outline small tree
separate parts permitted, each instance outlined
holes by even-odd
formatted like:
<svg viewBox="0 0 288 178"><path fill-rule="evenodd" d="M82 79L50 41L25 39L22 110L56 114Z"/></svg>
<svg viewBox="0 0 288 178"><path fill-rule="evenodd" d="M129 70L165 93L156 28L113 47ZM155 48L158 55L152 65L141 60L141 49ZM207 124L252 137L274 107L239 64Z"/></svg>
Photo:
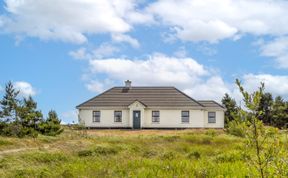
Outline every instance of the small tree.
<svg viewBox="0 0 288 178"><path fill-rule="evenodd" d="M225 107L226 108L225 115L225 125L226 125L231 121L235 119L234 115L238 113L239 111L239 109L237 105L235 100L230 97L226 92L224 96L222 99L222 103Z"/></svg>
<svg viewBox="0 0 288 178"><path fill-rule="evenodd" d="M271 121L272 119L272 125L279 128L287 128L288 126L288 103L286 102L284 102L283 98L281 96L277 96L274 101L272 108Z"/></svg>
<svg viewBox="0 0 288 178"><path fill-rule="evenodd" d="M259 115L259 120L261 120L264 124L268 125L272 125L272 119L271 115L273 102L273 98L271 93L263 93L261 97L258 109L261 113L257 114Z"/></svg>
<svg viewBox="0 0 288 178"><path fill-rule="evenodd" d="M5 89L5 93L2 100L0 101L1 109L0 117L2 122L6 123L14 121L18 121L18 117L17 113L19 104L20 102L17 98L19 91L15 89L11 81L10 81L6 84Z"/></svg>
<svg viewBox="0 0 288 178"><path fill-rule="evenodd" d="M38 136L37 135L38 126L43 120L43 116L41 112L37 110L37 104L30 95L28 98L24 98L23 103L19 108L19 112L18 110L20 120L19 121L21 124L23 128L24 135L30 135L34 137Z"/></svg>
<svg viewBox="0 0 288 178"><path fill-rule="evenodd" d="M245 106L248 112L243 112L246 122L247 126L246 133L246 141L248 149L245 149L248 153L251 148L253 152L249 161L252 164L249 166L254 166L256 167L260 177L264 178L269 176L269 168L271 173L272 167L271 165L274 159L279 157L278 156L281 149L280 140L277 134L277 129L272 128L266 129L263 124L264 123L258 119L263 115L263 108L260 107L261 99L263 95L264 89L264 83L262 83L258 90L250 94L246 91L244 89L241 85L240 81L237 78L236 82L244 99Z"/></svg>
<svg viewBox="0 0 288 178"><path fill-rule="evenodd" d="M49 110L48 116L46 120L40 124L39 130L42 134L52 136L54 136L59 134L64 131L63 130L60 125L61 121L58 117L57 113L55 111L51 110L50 112Z"/></svg>

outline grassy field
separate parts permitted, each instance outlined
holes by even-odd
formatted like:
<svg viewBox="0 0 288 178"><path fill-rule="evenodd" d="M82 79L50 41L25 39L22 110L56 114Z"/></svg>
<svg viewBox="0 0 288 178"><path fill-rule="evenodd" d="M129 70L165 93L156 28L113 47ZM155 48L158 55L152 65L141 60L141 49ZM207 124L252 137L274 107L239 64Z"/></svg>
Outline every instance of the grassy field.
<svg viewBox="0 0 288 178"><path fill-rule="evenodd" d="M93 130L85 132L65 129L64 133L56 137L52 137L40 136L36 139L28 138L21 139L0 137L0 177L109 177L240 177L251 176L255 170L244 163L247 156L243 151L245 148L243 139L228 135L220 130L144 130L140 131L124 130Z"/></svg>

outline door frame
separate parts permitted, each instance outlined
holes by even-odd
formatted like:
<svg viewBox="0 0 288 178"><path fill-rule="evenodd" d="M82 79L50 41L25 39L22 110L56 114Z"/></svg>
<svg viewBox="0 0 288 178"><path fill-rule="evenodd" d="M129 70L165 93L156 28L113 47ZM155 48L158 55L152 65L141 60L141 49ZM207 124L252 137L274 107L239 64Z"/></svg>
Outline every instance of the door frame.
<svg viewBox="0 0 288 178"><path fill-rule="evenodd" d="M141 129L141 110L133 110L132 115L133 116L132 129ZM135 128L134 126L134 122L135 116L134 118L135 115L133 114L137 112L139 112L139 128Z"/></svg>

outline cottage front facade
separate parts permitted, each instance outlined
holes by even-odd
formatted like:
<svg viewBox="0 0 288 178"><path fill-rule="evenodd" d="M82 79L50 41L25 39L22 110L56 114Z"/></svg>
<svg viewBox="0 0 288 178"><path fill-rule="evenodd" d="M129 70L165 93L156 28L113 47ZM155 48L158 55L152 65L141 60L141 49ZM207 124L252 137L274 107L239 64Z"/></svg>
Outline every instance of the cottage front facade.
<svg viewBox="0 0 288 178"><path fill-rule="evenodd" d="M225 108L216 102L211 100L197 101L182 92L174 87L137 87L131 86L131 81L126 81L124 87L114 87L95 97L77 106L79 113L79 122L83 124L88 128L130 128L134 129L155 128L169 128L173 129L178 128L224 128L224 114Z"/></svg>

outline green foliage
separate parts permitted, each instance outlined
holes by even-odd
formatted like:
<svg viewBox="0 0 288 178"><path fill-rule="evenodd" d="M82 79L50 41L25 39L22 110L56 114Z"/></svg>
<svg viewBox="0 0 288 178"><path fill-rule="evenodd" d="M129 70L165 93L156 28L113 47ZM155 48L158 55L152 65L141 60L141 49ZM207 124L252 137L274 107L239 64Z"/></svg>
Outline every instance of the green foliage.
<svg viewBox="0 0 288 178"><path fill-rule="evenodd" d="M279 153L283 145L275 143L280 143L280 139L277 133L279 131L274 128L265 128L263 123L260 119L264 118L263 116L265 112L264 108L261 103L263 101L262 97L264 96L264 83L262 83L258 90L252 93L251 94L244 90L239 80L236 80L236 84L237 84L243 96L245 105L247 112L242 112L247 127L245 130L245 134L247 150L246 153L250 153L251 155L250 159L247 160L249 165L252 167L255 166L258 172L258 176L263 177L261 178L272 176L271 172L276 172L273 168L272 164L275 159L279 157ZM283 175L278 174L282 177ZM273 141L274 143L270 143Z"/></svg>
<svg viewBox="0 0 288 178"><path fill-rule="evenodd" d="M16 90L13 85L12 82L8 82L5 88L5 93L2 100L0 100L0 135L9 136L15 136L21 138L27 136L33 137L37 137L39 132L43 134L48 135L54 136L61 133L63 130L61 129L60 122L55 111L51 111L46 121L44 121L41 111L37 110L37 104L31 96L24 98L21 101L18 97L19 91Z"/></svg>
<svg viewBox="0 0 288 178"><path fill-rule="evenodd" d="M43 135L54 136L59 134L63 132L63 127L62 129L60 124L61 122L58 117L56 112L52 110L53 111L49 111L48 116L48 118L43 122L39 124L39 130Z"/></svg>
<svg viewBox="0 0 288 178"><path fill-rule="evenodd" d="M228 123L227 132L232 135L240 137L245 137L245 133L247 128L247 126L245 122L246 121L242 121L237 119L232 121L231 121Z"/></svg>
<svg viewBox="0 0 288 178"><path fill-rule="evenodd" d="M214 129L209 129L204 133L209 136L214 137L218 134L217 133Z"/></svg>
<svg viewBox="0 0 288 178"><path fill-rule="evenodd" d="M284 102L283 98L279 96L278 95L275 99L273 104L272 107L273 108L271 112L272 112L271 115L272 125L279 128L288 128L288 102Z"/></svg>
<svg viewBox="0 0 288 178"><path fill-rule="evenodd" d="M5 89L5 93L2 100L0 102L1 107L0 114L1 122L5 122L4 123L16 121L18 120L17 112L18 110L18 106L20 102L17 98L19 91L16 90L13 85L11 81L10 81L6 84Z"/></svg>
<svg viewBox="0 0 288 178"><path fill-rule="evenodd" d="M81 157L92 156L96 155L101 156L114 155L118 153L118 150L116 148L110 147L109 147L98 146L93 149L90 149L86 150L88 149L78 151L78 156Z"/></svg>
<svg viewBox="0 0 288 178"><path fill-rule="evenodd" d="M225 115L225 125L226 127L229 122L235 120L234 115L238 113L239 109L239 107L237 105L235 100L230 97L226 92L224 96L222 99L222 103L225 107L226 108Z"/></svg>
<svg viewBox="0 0 288 178"><path fill-rule="evenodd" d="M194 151L188 154L188 158L192 159L191 158L197 159L197 160L201 158L201 153L197 151Z"/></svg>

